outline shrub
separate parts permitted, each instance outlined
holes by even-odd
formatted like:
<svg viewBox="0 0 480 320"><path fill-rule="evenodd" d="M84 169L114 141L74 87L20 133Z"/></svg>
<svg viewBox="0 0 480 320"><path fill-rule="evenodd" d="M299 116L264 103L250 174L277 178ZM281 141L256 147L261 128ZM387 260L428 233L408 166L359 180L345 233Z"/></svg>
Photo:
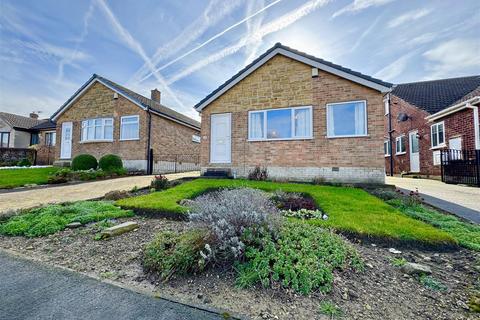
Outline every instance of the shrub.
<svg viewBox="0 0 480 320"><path fill-rule="evenodd" d="M109 172L118 170L123 169L123 163L120 157L116 155L112 154L108 154L101 157L98 163L99 168L106 172Z"/></svg>
<svg viewBox="0 0 480 320"><path fill-rule="evenodd" d="M21 159L17 164L17 166L24 167L28 167L32 165L31 161L29 159L25 158Z"/></svg>
<svg viewBox="0 0 480 320"><path fill-rule="evenodd" d="M267 180L268 176L267 169L265 168L261 168L258 166L256 166L253 170L249 172L248 177L249 180L255 180L260 181Z"/></svg>
<svg viewBox="0 0 480 320"><path fill-rule="evenodd" d="M48 179L48 183L53 184L58 183L62 183L70 181L85 181L94 180L105 177L105 173L102 169L96 170L92 169L86 170L81 170L73 171L69 169L62 169L50 175Z"/></svg>
<svg viewBox="0 0 480 320"><path fill-rule="evenodd" d="M229 190L227 189L208 193L197 198L189 204L191 211L189 217L192 223L199 225L211 233L210 251L207 258L214 263L222 263L231 262L236 259L240 259L244 256L245 241L240 240L247 229L252 237L258 237L264 234L276 234L281 222L281 217L278 211L266 193L255 189L242 188Z"/></svg>
<svg viewBox="0 0 480 320"><path fill-rule="evenodd" d="M55 233L64 229L68 223L75 222L79 222L83 224L96 221L99 221L110 218L116 218L133 216L133 212L121 209L115 206L111 202L101 201L80 201L63 205L57 204L29 210L22 214L12 217L0 224L0 234L15 236L21 236L34 237L43 236Z"/></svg>
<svg viewBox="0 0 480 320"><path fill-rule="evenodd" d="M286 217L291 217L305 220L312 219L321 219L325 220L329 217L321 211L319 210L315 210L301 209L297 211L287 210L283 210L282 209L281 214Z"/></svg>
<svg viewBox="0 0 480 320"><path fill-rule="evenodd" d="M333 270L338 269L343 269L350 266L357 270L362 269L362 263L356 251L339 236L331 232L300 222L286 222L282 227L277 242L269 234L256 239L257 243L253 245L249 245L246 250L246 263L237 265L238 276L237 285L241 287L247 287L259 282L265 287L271 286L275 283L281 283L284 287L288 287L303 294L308 294L314 290L318 289L323 292L331 291L333 280Z"/></svg>
<svg viewBox="0 0 480 320"><path fill-rule="evenodd" d="M55 184L64 183L69 181L69 176L72 171L69 169L67 168L56 171L48 176L48 183L51 184Z"/></svg>
<svg viewBox="0 0 480 320"><path fill-rule="evenodd" d="M155 189L156 191L163 190L167 188L169 183L168 179L163 175L156 175L152 181L151 182L151 187Z"/></svg>
<svg viewBox="0 0 480 320"><path fill-rule="evenodd" d="M286 210L297 211L302 209L313 210L317 209L315 202L311 197L299 193L276 191L272 198L277 205L279 209Z"/></svg>
<svg viewBox="0 0 480 320"><path fill-rule="evenodd" d="M203 270L204 265L200 252L205 246L208 240L208 234L203 230L190 230L181 234L175 232L165 231L158 234L153 241L148 244L145 248L143 258L143 264L145 269L150 272L158 273L161 279L168 280L174 274L182 275Z"/></svg>
<svg viewBox="0 0 480 320"><path fill-rule="evenodd" d="M94 156L87 154L80 154L75 157L72 161L71 167L73 171L82 170L96 169L98 165L96 158Z"/></svg>

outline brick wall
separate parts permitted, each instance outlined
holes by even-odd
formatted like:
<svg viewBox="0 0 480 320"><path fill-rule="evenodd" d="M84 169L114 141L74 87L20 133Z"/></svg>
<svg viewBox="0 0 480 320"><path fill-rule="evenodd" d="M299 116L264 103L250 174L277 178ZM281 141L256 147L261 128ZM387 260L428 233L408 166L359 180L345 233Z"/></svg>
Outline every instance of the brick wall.
<svg viewBox="0 0 480 320"><path fill-rule="evenodd" d="M363 181L372 180L382 183L384 176L383 145L383 98L381 93L328 73L319 71L319 77L311 78L311 67L295 60L283 56L277 55L218 98L202 111L202 127L201 164L204 170L208 167L225 167L225 165L210 165L210 118L212 114L232 112L232 162L230 166L241 176L246 175L256 165L269 167L270 173L282 172L290 178L305 179L312 178L313 168L320 169L314 174L332 180L354 180L356 170ZM314 139L306 140L248 142L248 111L306 105L311 105L313 109L313 131ZM326 103L348 101L352 100L367 100L368 122L368 137L326 139ZM333 175L327 173L332 171L332 167L340 167Z"/></svg>
<svg viewBox="0 0 480 320"><path fill-rule="evenodd" d="M52 132L56 131L53 128L52 130L42 131L39 132L39 143L36 145L37 155L36 161L38 165L50 165L54 163L56 152L56 145L54 146L47 146L45 143L46 133L48 132ZM58 144L58 139L57 142Z"/></svg>

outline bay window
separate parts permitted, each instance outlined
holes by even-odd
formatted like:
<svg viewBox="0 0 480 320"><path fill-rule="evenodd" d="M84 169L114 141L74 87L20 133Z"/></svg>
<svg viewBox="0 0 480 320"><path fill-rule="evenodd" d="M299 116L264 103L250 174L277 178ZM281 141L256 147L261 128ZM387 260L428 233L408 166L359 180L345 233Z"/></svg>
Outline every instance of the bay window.
<svg viewBox="0 0 480 320"><path fill-rule="evenodd" d="M95 141L113 141L113 118L97 118L95 119L89 119L82 121L82 129L81 140L82 142Z"/></svg>
<svg viewBox="0 0 480 320"><path fill-rule="evenodd" d="M367 122L366 101L349 101L351 102L333 103L327 104L327 137L331 138L342 137L359 137L367 135Z"/></svg>
<svg viewBox="0 0 480 320"><path fill-rule="evenodd" d="M304 139L309 139L313 137L312 118L312 106L303 106L301 107L296 107L277 109L273 109L249 112L249 135L249 140L281 140Z"/></svg>
<svg viewBox="0 0 480 320"><path fill-rule="evenodd" d="M444 121L431 125L431 144L432 148L440 147L445 146L445 138L444 125Z"/></svg>
<svg viewBox="0 0 480 320"><path fill-rule="evenodd" d="M120 138L120 140L138 140L139 138L139 118L138 114L133 116L125 116L121 117Z"/></svg>

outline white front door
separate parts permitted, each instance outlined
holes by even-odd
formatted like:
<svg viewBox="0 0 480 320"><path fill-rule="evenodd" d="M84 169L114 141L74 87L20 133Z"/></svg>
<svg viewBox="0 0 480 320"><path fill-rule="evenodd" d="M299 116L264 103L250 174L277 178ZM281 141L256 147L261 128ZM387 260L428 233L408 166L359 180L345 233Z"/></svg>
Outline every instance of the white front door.
<svg viewBox="0 0 480 320"><path fill-rule="evenodd" d="M419 141L417 134L419 133L416 131L409 133L409 138L410 168L410 172L418 172L420 171L419 150Z"/></svg>
<svg viewBox="0 0 480 320"><path fill-rule="evenodd" d="M211 144L210 163L231 163L231 113L226 113L224 114L211 114Z"/></svg>
<svg viewBox="0 0 480 320"><path fill-rule="evenodd" d="M70 159L71 157L72 141L72 122L64 122L63 124L62 122L61 143L61 149L60 158L63 159Z"/></svg>

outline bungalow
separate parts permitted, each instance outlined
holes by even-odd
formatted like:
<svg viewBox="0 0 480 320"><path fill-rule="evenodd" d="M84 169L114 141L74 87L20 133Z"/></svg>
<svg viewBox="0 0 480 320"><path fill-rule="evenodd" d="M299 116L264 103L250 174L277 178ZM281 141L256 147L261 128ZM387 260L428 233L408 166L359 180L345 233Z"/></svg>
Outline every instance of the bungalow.
<svg viewBox="0 0 480 320"><path fill-rule="evenodd" d="M55 136L55 124L47 119L38 119L38 114L32 113L27 117L5 112L0 112L0 162L6 164L12 164L16 162L21 158L30 158L35 164L40 165L52 164L54 158L56 137ZM28 150L24 150L28 148L32 148L37 151Z"/></svg>
<svg viewBox="0 0 480 320"><path fill-rule="evenodd" d="M382 146L383 140L383 96L390 91L391 84L301 52L278 43L271 48L198 103L195 108L201 115L201 142L200 161L202 174L206 175L223 173L244 178L257 166L266 168L271 179L306 180L319 179L327 181L384 183L385 171Z"/></svg>
<svg viewBox="0 0 480 320"><path fill-rule="evenodd" d="M193 159L198 158L200 123L167 107L160 103L161 93L157 89L151 90L151 98L145 97L101 76L94 74L85 84L52 115L51 120L57 122L56 131L59 147L56 154L56 165L62 165L69 164L72 158L79 154L87 153L99 158L106 154L115 154L121 157L126 168L131 170L154 171L154 164L166 157L184 156Z"/></svg>
<svg viewBox="0 0 480 320"><path fill-rule="evenodd" d="M440 150L444 149L463 150L471 150L480 149L480 135L479 114L478 110L480 102L480 76L473 76L402 84L396 85L386 102L385 121L385 140L384 144L386 168L387 173L391 174L412 173L429 177L437 177L441 175Z"/></svg>

